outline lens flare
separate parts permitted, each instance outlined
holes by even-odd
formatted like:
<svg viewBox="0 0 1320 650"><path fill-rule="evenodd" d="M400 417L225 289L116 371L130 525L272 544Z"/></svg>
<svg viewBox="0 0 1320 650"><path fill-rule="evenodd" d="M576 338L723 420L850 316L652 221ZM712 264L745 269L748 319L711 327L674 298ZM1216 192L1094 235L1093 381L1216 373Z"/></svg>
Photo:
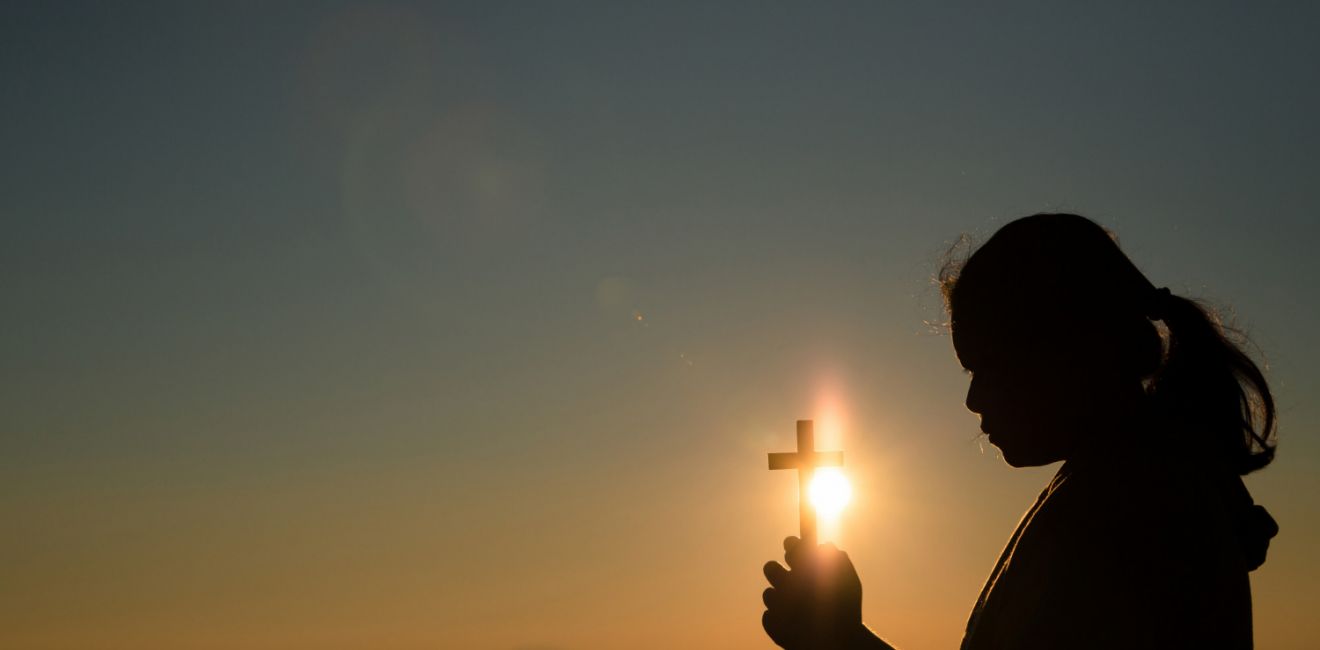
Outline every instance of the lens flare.
<svg viewBox="0 0 1320 650"><path fill-rule="evenodd" d="M837 517L848 503L851 497L851 486L845 475L837 468L828 467L816 470L808 489L810 500L820 517L828 519Z"/></svg>

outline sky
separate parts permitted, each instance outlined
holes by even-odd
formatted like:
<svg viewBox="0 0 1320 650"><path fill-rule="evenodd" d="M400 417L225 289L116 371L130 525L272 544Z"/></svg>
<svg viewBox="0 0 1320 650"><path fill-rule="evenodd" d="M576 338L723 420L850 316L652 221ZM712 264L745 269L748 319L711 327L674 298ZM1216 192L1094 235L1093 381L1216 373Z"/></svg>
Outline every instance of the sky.
<svg viewBox="0 0 1320 650"><path fill-rule="evenodd" d="M0 267L0 306L0 649L441 648L532 650L772 647L760 629L761 566L796 529L796 480L766 469L765 453L792 449L795 419L815 418L821 447L844 449L854 497L833 537L861 572L866 622L900 648L955 648L979 589L1015 524L1057 467L1011 470L978 435L931 278L961 234L982 240L1011 218L1042 211L1079 211L1111 229L1154 284L1216 304L1253 340L1280 405L1279 458L1246 483L1283 529L1252 581L1257 646L1283 649L1320 647L1320 441L1318 433L1320 174L1320 10L1312 3L697 3L84 3L6 2L0 26Z"/></svg>

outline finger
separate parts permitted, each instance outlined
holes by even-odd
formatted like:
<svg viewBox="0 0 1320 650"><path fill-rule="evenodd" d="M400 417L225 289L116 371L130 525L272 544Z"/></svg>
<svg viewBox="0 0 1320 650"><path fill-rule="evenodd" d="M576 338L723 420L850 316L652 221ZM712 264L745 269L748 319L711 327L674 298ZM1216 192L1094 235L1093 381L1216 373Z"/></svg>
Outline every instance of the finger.
<svg viewBox="0 0 1320 650"><path fill-rule="evenodd" d="M780 587L784 585L788 578L790 572L777 562L772 561L766 563L762 569L768 582L775 587Z"/></svg>
<svg viewBox="0 0 1320 650"><path fill-rule="evenodd" d="M832 543L826 543L822 545L822 555L829 557L831 563L837 566L852 569L853 566L849 556L846 552L840 550Z"/></svg>
<svg viewBox="0 0 1320 650"><path fill-rule="evenodd" d="M803 543L799 538L791 536L784 540L785 554L785 562L790 569L795 569L804 568L806 563L804 562L805 554L809 551L808 544Z"/></svg>
<svg viewBox="0 0 1320 650"><path fill-rule="evenodd" d="M777 609L781 606L782 593L773 588L768 588L763 591L762 596L763 603L767 608L772 610Z"/></svg>
<svg viewBox="0 0 1320 650"><path fill-rule="evenodd" d="M839 565L850 571L855 572L855 569L847 552L839 551L837 553L837 561Z"/></svg>
<svg viewBox="0 0 1320 650"><path fill-rule="evenodd" d="M763 613L762 620L762 624L763 628L769 637L778 645L782 647L787 647L787 639L785 626L782 617L778 616L768 610Z"/></svg>

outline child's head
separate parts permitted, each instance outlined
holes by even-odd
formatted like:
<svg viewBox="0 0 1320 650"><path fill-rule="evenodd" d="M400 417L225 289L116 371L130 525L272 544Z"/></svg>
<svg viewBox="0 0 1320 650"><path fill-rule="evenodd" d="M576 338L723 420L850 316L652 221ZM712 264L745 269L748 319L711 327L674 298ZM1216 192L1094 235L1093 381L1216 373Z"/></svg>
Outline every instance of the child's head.
<svg viewBox="0 0 1320 650"><path fill-rule="evenodd" d="M1158 412L1170 417L1195 445L1243 473L1267 464L1272 456L1273 405L1266 383L1255 365L1223 335L1221 328L1197 304L1155 288L1121 251L1108 231L1086 218L1069 214L1038 214L1007 223L963 263L949 265L940 276L951 319L954 347L961 363L973 374L966 405L982 417L982 428L1013 466L1039 465L1071 457L1081 445L1102 442L1101 436L1142 435L1130 428L1141 421L1136 414ZM1159 319L1167 324L1167 346L1154 323ZM1159 409L1149 409L1152 395Z"/></svg>

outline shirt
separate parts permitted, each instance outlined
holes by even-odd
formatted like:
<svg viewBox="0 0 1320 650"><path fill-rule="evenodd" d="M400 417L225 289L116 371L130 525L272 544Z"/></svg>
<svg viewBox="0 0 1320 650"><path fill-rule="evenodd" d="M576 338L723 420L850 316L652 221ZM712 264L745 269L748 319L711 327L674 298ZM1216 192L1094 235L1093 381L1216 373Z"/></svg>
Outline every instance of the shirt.
<svg viewBox="0 0 1320 650"><path fill-rule="evenodd" d="M1058 648L1249 648L1253 645L1249 575L1253 547L1278 531L1263 509L1253 505L1239 477L1148 459L1096 459L1066 462L1023 517L996 564L973 609L961 648L967 650Z"/></svg>

